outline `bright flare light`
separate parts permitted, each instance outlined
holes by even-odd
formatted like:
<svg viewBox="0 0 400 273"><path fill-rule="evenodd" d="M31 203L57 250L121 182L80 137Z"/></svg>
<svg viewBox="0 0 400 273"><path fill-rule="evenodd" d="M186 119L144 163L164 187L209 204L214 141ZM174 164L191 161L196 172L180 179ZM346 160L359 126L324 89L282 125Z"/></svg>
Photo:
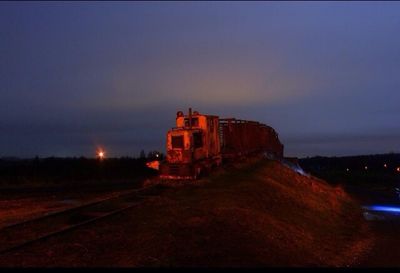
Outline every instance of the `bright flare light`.
<svg viewBox="0 0 400 273"><path fill-rule="evenodd" d="M101 159L103 159L105 156L105 152L103 151L99 151L98 153L98 157Z"/></svg>

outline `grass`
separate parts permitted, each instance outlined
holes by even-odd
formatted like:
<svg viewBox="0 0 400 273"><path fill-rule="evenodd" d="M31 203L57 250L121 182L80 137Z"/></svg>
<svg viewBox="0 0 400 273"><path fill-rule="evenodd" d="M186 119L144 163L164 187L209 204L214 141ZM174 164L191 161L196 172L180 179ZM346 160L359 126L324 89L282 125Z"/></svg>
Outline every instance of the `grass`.
<svg viewBox="0 0 400 273"><path fill-rule="evenodd" d="M262 161L235 170L229 169L201 182L198 186L186 186L170 190L160 198L160 209L152 218L157 222L156 226L162 231L170 234L171 243L166 253L159 253L163 258L157 263L148 260L144 265L213 266L263 266L267 265L280 266L343 266L352 261L349 255L354 258L366 249L369 241L364 239L366 229L358 205L338 187L333 187L318 179L304 177L274 161Z"/></svg>

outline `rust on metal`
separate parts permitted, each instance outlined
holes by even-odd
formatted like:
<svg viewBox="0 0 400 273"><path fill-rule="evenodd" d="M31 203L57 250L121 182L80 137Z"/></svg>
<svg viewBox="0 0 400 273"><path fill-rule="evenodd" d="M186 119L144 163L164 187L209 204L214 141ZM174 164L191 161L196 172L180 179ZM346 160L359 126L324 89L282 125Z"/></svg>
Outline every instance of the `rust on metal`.
<svg viewBox="0 0 400 273"><path fill-rule="evenodd" d="M188 114L184 115L183 111L178 111L176 117L176 126L167 132L166 152L166 161L160 165L161 178L170 179L194 179L220 165L224 159L225 160L256 154L265 153L276 158L282 158L284 147L280 141L277 133L273 128L264 124L254 121L243 120L232 118L220 119L218 116L201 114L197 111L193 111L189 108Z"/></svg>

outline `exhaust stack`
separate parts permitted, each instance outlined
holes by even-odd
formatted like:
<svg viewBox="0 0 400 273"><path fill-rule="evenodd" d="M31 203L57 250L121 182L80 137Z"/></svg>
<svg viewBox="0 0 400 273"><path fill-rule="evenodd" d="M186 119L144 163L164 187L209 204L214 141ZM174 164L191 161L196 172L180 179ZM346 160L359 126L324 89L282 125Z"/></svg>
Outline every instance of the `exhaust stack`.
<svg viewBox="0 0 400 273"><path fill-rule="evenodd" d="M189 128L192 129L192 110L193 109L189 108Z"/></svg>

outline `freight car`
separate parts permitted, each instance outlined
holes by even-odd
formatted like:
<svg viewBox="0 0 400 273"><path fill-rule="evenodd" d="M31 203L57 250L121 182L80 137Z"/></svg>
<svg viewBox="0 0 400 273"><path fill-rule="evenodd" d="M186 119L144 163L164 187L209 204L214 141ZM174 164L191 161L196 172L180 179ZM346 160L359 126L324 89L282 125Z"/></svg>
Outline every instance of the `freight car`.
<svg viewBox="0 0 400 273"><path fill-rule="evenodd" d="M176 122L176 127L167 132L167 141L166 148L167 152L166 159L160 166L160 177L166 179L195 179L201 175L220 165L224 161L244 157L256 154L265 153L274 158L283 158L283 146L279 140L278 135L273 128L264 124L253 121L240 120L232 118L225 119L221 119L217 116L211 115L203 115L196 111L192 112L190 107L187 116L181 111L177 111Z"/></svg>

